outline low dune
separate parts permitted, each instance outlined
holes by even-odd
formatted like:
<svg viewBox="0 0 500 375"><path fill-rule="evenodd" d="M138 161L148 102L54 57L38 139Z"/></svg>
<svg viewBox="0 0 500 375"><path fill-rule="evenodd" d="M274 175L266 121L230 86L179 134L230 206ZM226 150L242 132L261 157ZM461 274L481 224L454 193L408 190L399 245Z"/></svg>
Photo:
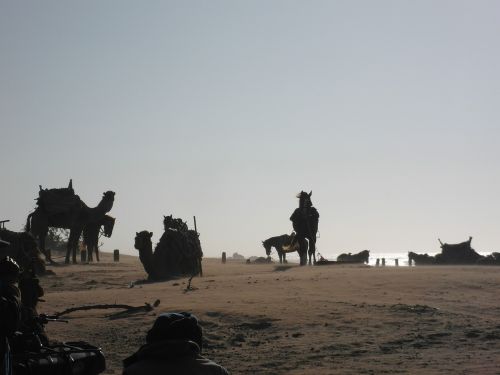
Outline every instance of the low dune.
<svg viewBox="0 0 500 375"><path fill-rule="evenodd" d="M355 265L314 267L309 266L265 264L259 265L233 261L223 264L217 259L203 259L204 277L193 278L189 291L187 278L155 283L132 283L147 277L137 257L122 255L119 263L113 263L111 254L102 253L101 263L89 265L53 266L56 275L42 278L46 302L40 304L40 312L52 314L70 307L92 304L125 304L138 306L160 300L160 305L152 311L127 314L112 318L107 316L121 310L100 310L76 311L65 316L71 323L49 323L47 330L50 338L65 341L84 340L103 348L107 362L106 374L121 374L121 361L142 345L146 333L159 313L169 311L190 311L198 316L204 329L204 354L224 366L234 374L379 374L383 373L440 374L498 374L500 365L500 301L497 294L500 289L500 268L464 266L430 267L372 267Z"/></svg>

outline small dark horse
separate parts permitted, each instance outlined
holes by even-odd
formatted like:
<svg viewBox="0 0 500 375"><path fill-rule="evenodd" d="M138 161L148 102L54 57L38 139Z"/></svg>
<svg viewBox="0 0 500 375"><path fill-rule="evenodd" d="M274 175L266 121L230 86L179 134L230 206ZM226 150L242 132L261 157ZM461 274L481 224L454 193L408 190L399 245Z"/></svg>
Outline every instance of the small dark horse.
<svg viewBox="0 0 500 375"><path fill-rule="evenodd" d="M347 253L343 253L338 256L337 259L338 262L355 263L368 263L369 259L369 250L364 250L356 254Z"/></svg>
<svg viewBox="0 0 500 375"><path fill-rule="evenodd" d="M267 256L270 256L271 252L271 248L274 247L278 254L280 260L280 264L283 263L287 263L286 258L286 251L282 248L285 246L290 245L295 236L295 232L290 235L286 234L269 238L262 242L264 248L265 248Z"/></svg>
<svg viewBox="0 0 500 375"><path fill-rule="evenodd" d="M83 237L84 243L87 248L87 258L88 262L93 261L93 253L95 252L96 259L99 261L99 239L100 233L106 237L111 237L116 219L106 214L102 219L96 222L89 223L84 227L83 232Z"/></svg>
<svg viewBox="0 0 500 375"><path fill-rule="evenodd" d="M315 242L316 244L316 235L318 227L319 215L318 211L313 207L311 202L312 190L309 194L303 191L296 196L299 198L299 206L293 213L290 218L293 224L293 228L296 233L295 241L297 241L299 245L300 264L304 266L307 262L307 255L309 255L309 265L311 265L311 255L314 259L314 263L316 263L315 253L316 249Z"/></svg>

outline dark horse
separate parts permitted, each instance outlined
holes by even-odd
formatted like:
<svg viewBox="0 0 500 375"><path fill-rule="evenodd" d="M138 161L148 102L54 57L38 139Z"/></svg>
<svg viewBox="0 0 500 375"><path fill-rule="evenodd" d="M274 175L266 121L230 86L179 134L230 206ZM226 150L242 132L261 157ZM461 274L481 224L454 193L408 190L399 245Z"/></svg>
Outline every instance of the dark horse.
<svg viewBox="0 0 500 375"><path fill-rule="evenodd" d="M301 191L297 196L299 199L299 206L293 213L290 218L293 224L293 228L296 233L295 240L299 245L300 264L304 266L307 262L307 254L309 254L309 263L311 266L311 255L314 259L314 263L316 263L315 255L316 247L315 245L316 241L316 235L318 227L319 215L318 211L313 207L311 202L312 190L309 194L303 191Z"/></svg>
<svg viewBox="0 0 500 375"><path fill-rule="evenodd" d="M99 237L101 234L109 238L112 234L115 222L115 218L112 217L106 214L101 220L95 222L89 223L84 227L83 232L83 239L87 249L87 261L93 261L93 254L95 251L96 260L99 261Z"/></svg>
<svg viewBox="0 0 500 375"><path fill-rule="evenodd" d="M279 257L280 263L287 263L286 258L286 252L284 246L290 245L295 237L295 233L292 232L292 235L284 234L280 236L271 237L262 242L264 248L265 248L267 256L270 256L271 252L271 248L274 247L277 252ZM296 250L291 250L294 251Z"/></svg>

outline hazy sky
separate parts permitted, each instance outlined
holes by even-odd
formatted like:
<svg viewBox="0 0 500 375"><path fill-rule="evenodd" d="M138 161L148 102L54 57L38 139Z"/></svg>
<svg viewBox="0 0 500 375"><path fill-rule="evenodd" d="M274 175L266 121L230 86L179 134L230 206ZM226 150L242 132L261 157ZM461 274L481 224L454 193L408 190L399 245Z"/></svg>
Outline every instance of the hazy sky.
<svg viewBox="0 0 500 375"><path fill-rule="evenodd" d="M163 214L184 218L191 225L195 214L205 255L218 257L222 251L262 255L261 239L291 231L290 215L298 203L295 195L301 190L313 191L312 199L320 214L318 251L331 254L368 248L373 252L438 251L437 237L449 243L465 241L471 234L476 251L500 251L500 42L500 2L494 1L129 1L0 1L0 218L12 219L9 228L20 229L35 203L38 187L64 187L72 177L75 190L89 206L95 206L106 189L117 192L112 215L117 218L114 235L103 247L136 253L132 246L136 230L153 230L155 243L161 235Z"/></svg>

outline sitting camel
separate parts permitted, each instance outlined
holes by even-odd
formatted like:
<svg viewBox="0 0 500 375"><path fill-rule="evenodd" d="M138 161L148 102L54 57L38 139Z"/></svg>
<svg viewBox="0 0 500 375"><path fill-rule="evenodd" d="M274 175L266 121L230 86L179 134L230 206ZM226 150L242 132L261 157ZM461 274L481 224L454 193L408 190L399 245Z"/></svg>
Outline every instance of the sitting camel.
<svg viewBox="0 0 500 375"><path fill-rule="evenodd" d="M153 251L152 240L153 233L147 231L137 232L136 234L134 247L139 251L139 258L145 269L148 275L148 280L155 281L163 280L178 276L187 275L192 276L202 274L201 261L203 255L198 235L195 231L189 230L185 233L179 231L167 230L163 235Z"/></svg>
<svg viewBox="0 0 500 375"><path fill-rule="evenodd" d="M434 264L441 265L472 264L500 264L500 257L497 257L496 252L485 257L476 252L471 246L472 236L468 240L457 244L452 244L442 243L442 240L438 239L441 249L441 253L436 254L434 257L427 254L420 254L409 252L409 261L415 263L415 265L430 265Z"/></svg>
<svg viewBox="0 0 500 375"><path fill-rule="evenodd" d="M409 252L408 254L409 262L410 266L413 262L416 265L432 265L436 264L436 258L427 254L420 254L413 252Z"/></svg>
<svg viewBox="0 0 500 375"><path fill-rule="evenodd" d="M337 259L338 262L355 263L368 263L369 259L369 250L364 250L356 254L347 253L343 253L338 256Z"/></svg>

